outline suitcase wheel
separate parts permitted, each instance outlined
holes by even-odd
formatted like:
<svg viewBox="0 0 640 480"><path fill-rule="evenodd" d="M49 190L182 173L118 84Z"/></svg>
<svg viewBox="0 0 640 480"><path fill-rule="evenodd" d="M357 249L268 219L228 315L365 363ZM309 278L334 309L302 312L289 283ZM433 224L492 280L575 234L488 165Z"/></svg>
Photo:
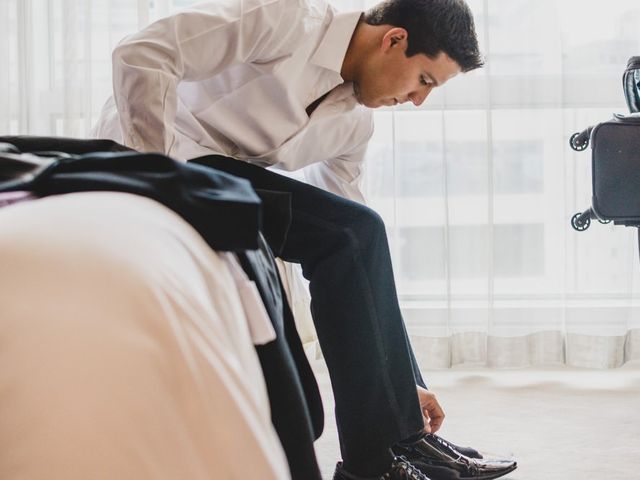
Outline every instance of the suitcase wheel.
<svg viewBox="0 0 640 480"><path fill-rule="evenodd" d="M571 224L573 228L577 231L583 231L589 228L590 224L591 224L591 220L589 216L585 215L581 212L577 212L571 219Z"/></svg>
<svg viewBox="0 0 640 480"><path fill-rule="evenodd" d="M588 147L589 143L589 136L583 135L583 132L578 132L573 134L570 138L569 143L571 148L575 151L583 151Z"/></svg>

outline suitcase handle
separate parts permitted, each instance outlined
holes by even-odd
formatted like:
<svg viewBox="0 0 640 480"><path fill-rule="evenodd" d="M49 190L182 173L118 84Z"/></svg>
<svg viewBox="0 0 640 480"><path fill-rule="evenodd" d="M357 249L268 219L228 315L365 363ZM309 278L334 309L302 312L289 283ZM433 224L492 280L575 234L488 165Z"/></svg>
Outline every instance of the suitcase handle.
<svg viewBox="0 0 640 480"><path fill-rule="evenodd" d="M640 112L636 112L634 113L628 114L624 114L614 113L614 117L618 122L628 124L640 124Z"/></svg>
<svg viewBox="0 0 640 480"><path fill-rule="evenodd" d="M626 102L630 112L636 112L640 111L640 56L636 56L630 58L622 79L624 96L625 96Z"/></svg>

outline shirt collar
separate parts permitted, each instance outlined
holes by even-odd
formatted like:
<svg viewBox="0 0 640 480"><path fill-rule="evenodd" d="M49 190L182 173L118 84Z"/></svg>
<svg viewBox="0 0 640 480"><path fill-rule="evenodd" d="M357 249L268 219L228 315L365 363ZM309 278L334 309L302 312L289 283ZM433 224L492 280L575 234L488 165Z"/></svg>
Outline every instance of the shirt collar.
<svg viewBox="0 0 640 480"><path fill-rule="evenodd" d="M343 81L340 73L346 52L355 29L362 14L361 11L354 12L336 13L333 18L318 47L312 56L310 62L316 65L327 69L337 73L338 78Z"/></svg>

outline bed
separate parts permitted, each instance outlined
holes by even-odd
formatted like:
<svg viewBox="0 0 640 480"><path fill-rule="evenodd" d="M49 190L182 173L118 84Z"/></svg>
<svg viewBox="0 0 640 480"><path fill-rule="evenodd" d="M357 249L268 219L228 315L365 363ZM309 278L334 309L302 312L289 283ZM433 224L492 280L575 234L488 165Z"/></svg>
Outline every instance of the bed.
<svg viewBox="0 0 640 480"><path fill-rule="evenodd" d="M193 227L175 213L154 200L126 193L88 192L54 196L0 207L0 406L0 477L16 479L130 479L212 479L290 479L284 452L271 422L267 391L254 346L253 332L237 287L246 281L233 254L213 251Z"/></svg>

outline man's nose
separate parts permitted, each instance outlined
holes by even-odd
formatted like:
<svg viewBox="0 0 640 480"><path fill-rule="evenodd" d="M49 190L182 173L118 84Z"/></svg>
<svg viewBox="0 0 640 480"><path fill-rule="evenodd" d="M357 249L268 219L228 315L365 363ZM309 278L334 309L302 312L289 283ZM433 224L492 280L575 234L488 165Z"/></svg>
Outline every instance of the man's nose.
<svg viewBox="0 0 640 480"><path fill-rule="evenodd" d="M423 89L412 92L409 96L410 101L416 106L420 106L426 99L432 90L432 86L426 86Z"/></svg>

